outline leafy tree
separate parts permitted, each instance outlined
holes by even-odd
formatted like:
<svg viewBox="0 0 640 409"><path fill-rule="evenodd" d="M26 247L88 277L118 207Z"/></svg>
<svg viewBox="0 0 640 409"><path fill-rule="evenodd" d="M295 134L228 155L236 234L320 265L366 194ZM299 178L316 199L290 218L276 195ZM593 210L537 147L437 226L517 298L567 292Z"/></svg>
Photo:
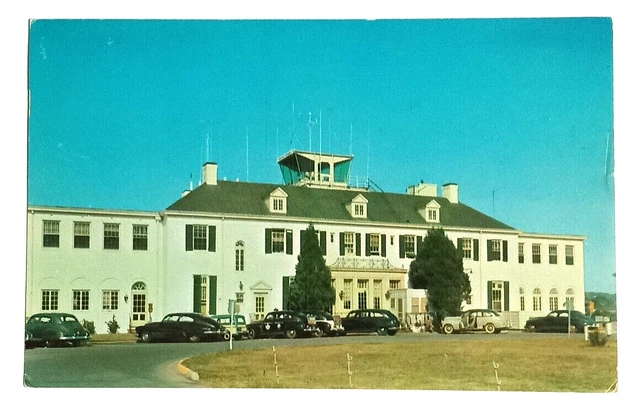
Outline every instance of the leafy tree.
<svg viewBox="0 0 640 409"><path fill-rule="evenodd" d="M303 232L301 240L302 244L296 267L296 271L295 280L291 283L289 299L289 308L297 310L303 310L310 309L327 311L335 301L335 292L331 285L331 274L329 269L326 265L318 240L318 236L314 227L311 223L308 228Z"/></svg>
<svg viewBox="0 0 640 409"><path fill-rule="evenodd" d="M471 288L469 280L463 269L462 255L456 248L454 244L445 234L442 228L429 230L418 250L416 258L410 265L409 276L410 287L428 290L429 304L430 310L437 313L440 317L459 314L462 301L470 294Z"/></svg>

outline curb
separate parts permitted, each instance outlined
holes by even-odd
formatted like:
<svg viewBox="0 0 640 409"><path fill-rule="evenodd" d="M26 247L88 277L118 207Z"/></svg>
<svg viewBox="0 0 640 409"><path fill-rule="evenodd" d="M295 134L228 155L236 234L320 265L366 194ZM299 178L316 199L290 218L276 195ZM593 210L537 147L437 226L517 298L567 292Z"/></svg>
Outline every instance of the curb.
<svg viewBox="0 0 640 409"><path fill-rule="evenodd" d="M177 364L177 370L188 379L193 381L197 381L199 380L199 376L197 372L191 370L185 366L183 365L184 359Z"/></svg>

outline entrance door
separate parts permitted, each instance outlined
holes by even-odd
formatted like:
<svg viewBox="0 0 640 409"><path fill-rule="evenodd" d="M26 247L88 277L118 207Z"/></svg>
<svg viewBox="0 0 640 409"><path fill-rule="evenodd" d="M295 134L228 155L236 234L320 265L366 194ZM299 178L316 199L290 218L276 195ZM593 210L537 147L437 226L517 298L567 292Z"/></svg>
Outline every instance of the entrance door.
<svg viewBox="0 0 640 409"><path fill-rule="evenodd" d="M145 324L148 320L146 296L146 285L142 282L136 282L132 287L132 301L131 322L131 326L134 327L140 326Z"/></svg>

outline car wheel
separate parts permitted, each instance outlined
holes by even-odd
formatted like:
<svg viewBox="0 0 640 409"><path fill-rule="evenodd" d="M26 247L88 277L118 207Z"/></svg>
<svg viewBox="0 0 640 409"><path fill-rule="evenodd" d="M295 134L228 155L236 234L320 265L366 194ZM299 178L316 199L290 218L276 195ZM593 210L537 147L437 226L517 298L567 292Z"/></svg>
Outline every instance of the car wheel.
<svg viewBox="0 0 640 409"><path fill-rule="evenodd" d="M443 327L443 330L444 334L451 334L454 332L454 328L453 325L449 324L445 324Z"/></svg>
<svg viewBox="0 0 640 409"><path fill-rule="evenodd" d="M249 339L254 339L256 338L256 334L255 329L251 328L249 330L248 328L247 337Z"/></svg>
<svg viewBox="0 0 640 409"><path fill-rule="evenodd" d="M318 328L319 329L318 336L323 336L328 334L329 332L329 331L328 327L323 325L319 325Z"/></svg>
<svg viewBox="0 0 640 409"><path fill-rule="evenodd" d="M491 323L487 323L484 327L485 332L489 334L492 334L496 333L496 329L495 325Z"/></svg>
<svg viewBox="0 0 640 409"><path fill-rule="evenodd" d="M151 334L147 332L143 332L140 336L141 341L147 343L151 342Z"/></svg>
<svg viewBox="0 0 640 409"><path fill-rule="evenodd" d="M188 341L191 342L195 343L200 341L200 336L199 336L195 334L192 334L187 336Z"/></svg>
<svg viewBox="0 0 640 409"><path fill-rule="evenodd" d="M228 331L224 333L223 338L226 342L227 341L229 340L231 336L230 331L229 333Z"/></svg>
<svg viewBox="0 0 640 409"><path fill-rule="evenodd" d="M377 332L378 335L387 335L387 328L385 327L379 327L376 332Z"/></svg>
<svg viewBox="0 0 640 409"><path fill-rule="evenodd" d="M50 348L55 346L56 342L53 340L49 339L44 341L44 347L46 348Z"/></svg>
<svg viewBox="0 0 640 409"><path fill-rule="evenodd" d="M296 329L288 329L287 331L286 329L285 336L289 339L291 339L296 338L297 334L297 333Z"/></svg>
<svg viewBox="0 0 640 409"><path fill-rule="evenodd" d="M525 329L527 332L532 333L536 332L536 327L533 325L528 325Z"/></svg>
<svg viewBox="0 0 640 409"><path fill-rule="evenodd" d="M388 335L392 336L396 335L397 331L398 330L389 330L388 333Z"/></svg>

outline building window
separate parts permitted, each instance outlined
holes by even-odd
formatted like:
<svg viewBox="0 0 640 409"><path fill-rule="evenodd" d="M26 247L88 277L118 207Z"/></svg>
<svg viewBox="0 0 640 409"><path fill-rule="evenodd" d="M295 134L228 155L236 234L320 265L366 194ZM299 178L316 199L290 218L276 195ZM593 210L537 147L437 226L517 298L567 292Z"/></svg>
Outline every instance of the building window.
<svg viewBox="0 0 640 409"><path fill-rule="evenodd" d="M256 319L263 319L265 314L265 298L264 294L257 294L255 297L255 313Z"/></svg>
<svg viewBox="0 0 640 409"><path fill-rule="evenodd" d="M397 308L396 307L396 298L391 298L390 301L390 307L393 309Z"/></svg>
<svg viewBox="0 0 640 409"><path fill-rule="evenodd" d="M535 288L533 292L533 311L541 311L541 296L542 294L540 289L539 288Z"/></svg>
<svg viewBox="0 0 640 409"><path fill-rule="evenodd" d="M491 254L492 260L500 260L500 255L501 251L500 244L501 244L500 240L491 240Z"/></svg>
<svg viewBox="0 0 640 409"><path fill-rule="evenodd" d="M400 287L400 280L390 280L389 283L389 288L392 289L399 289Z"/></svg>
<svg viewBox="0 0 640 409"><path fill-rule="evenodd" d="M369 254L374 255L379 255L380 253L380 234L370 234L369 237Z"/></svg>
<svg viewBox="0 0 640 409"><path fill-rule="evenodd" d="M89 290L73 290L73 299L72 310L89 310Z"/></svg>
<svg viewBox="0 0 640 409"><path fill-rule="evenodd" d="M43 247L59 247L59 221L43 220Z"/></svg>
<svg viewBox="0 0 640 409"><path fill-rule="evenodd" d="M344 290L343 299L343 308L347 310L351 309L352 284L352 279L345 279L343 283L343 292Z"/></svg>
<svg viewBox="0 0 640 409"><path fill-rule="evenodd" d="M465 303L469 306L472 304L472 296L471 294L467 294L466 299ZM426 307L425 308L426 310Z"/></svg>
<svg viewBox="0 0 640 409"><path fill-rule="evenodd" d="M355 252L355 234L352 232L348 232L344 233L344 251L345 255L353 255Z"/></svg>
<svg viewBox="0 0 640 409"><path fill-rule="evenodd" d="M565 246L565 255L566 265L573 265L574 263L574 246L570 245L566 245L568 246Z"/></svg>
<svg viewBox="0 0 640 409"><path fill-rule="evenodd" d="M558 308L558 294L557 289L553 288L550 292L549 297L549 309L552 310L557 310Z"/></svg>
<svg viewBox="0 0 640 409"><path fill-rule="evenodd" d="M242 241L238 241L237 243L236 241L235 256L235 271L244 271L244 261L245 255L244 244Z"/></svg>
<svg viewBox="0 0 640 409"><path fill-rule="evenodd" d="M284 230L273 230L271 233L271 253L284 253L285 249L285 234Z"/></svg>
<svg viewBox="0 0 640 409"><path fill-rule="evenodd" d="M369 280L358 280L357 282L358 294L358 309L365 309L367 308L368 288L368 284Z"/></svg>
<svg viewBox="0 0 640 409"><path fill-rule="evenodd" d="M519 289L520 301L520 311L525 311L525 292L523 288L521 288Z"/></svg>
<svg viewBox="0 0 640 409"><path fill-rule="evenodd" d="M287 193L283 190L281 188L277 188L277 189L270 193L270 198L267 203L272 213L278 213L287 214Z"/></svg>
<svg viewBox="0 0 640 409"><path fill-rule="evenodd" d="M438 221L438 210L436 209L428 209L428 221Z"/></svg>
<svg viewBox="0 0 640 409"><path fill-rule="evenodd" d="M102 310L117 310L118 306L119 292L116 290L103 290L102 295Z"/></svg>
<svg viewBox="0 0 640 409"><path fill-rule="evenodd" d="M549 245L549 264L557 264L557 245Z"/></svg>
<svg viewBox="0 0 640 409"><path fill-rule="evenodd" d="M382 290L382 280L374 280L373 283L373 308L377 309L381 308Z"/></svg>
<svg viewBox="0 0 640 409"><path fill-rule="evenodd" d="M535 264L540 264L541 260L541 245L539 244L532 244L532 262Z"/></svg>
<svg viewBox="0 0 640 409"><path fill-rule="evenodd" d="M368 200L362 195L360 194L351 200L351 213L352 217L357 218L367 218L367 206Z"/></svg>
<svg viewBox="0 0 640 409"><path fill-rule="evenodd" d="M193 250L207 250L207 225L193 225Z"/></svg>
<svg viewBox="0 0 640 409"><path fill-rule="evenodd" d="M415 258L416 254L416 236L411 235L407 235L405 236L401 236L401 240L405 241L404 242L404 253L401 257L411 258Z"/></svg>
<svg viewBox="0 0 640 409"><path fill-rule="evenodd" d="M503 282L499 281L492 281L492 309L501 313L502 309L502 298L503 286Z"/></svg>
<svg viewBox="0 0 640 409"><path fill-rule="evenodd" d="M104 223L104 249L119 249L119 225L111 223Z"/></svg>
<svg viewBox="0 0 640 409"><path fill-rule="evenodd" d="M464 259L471 259L472 257L472 252L473 248L472 239L470 238L463 238L461 239L462 249L462 255Z"/></svg>
<svg viewBox="0 0 640 409"><path fill-rule="evenodd" d="M354 217L364 217L365 214L364 209L365 209L364 204L355 204L354 207Z"/></svg>
<svg viewBox="0 0 640 409"><path fill-rule="evenodd" d="M518 243L518 260L520 264L523 264L525 260L524 247L524 243Z"/></svg>
<svg viewBox="0 0 640 409"><path fill-rule="evenodd" d="M570 288L566 290L566 292L565 307L568 309L574 309L574 290Z"/></svg>
<svg viewBox="0 0 640 409"><path fill-rule="evenodd" d="M242 292L237 292L236 295L236 303L238 304L242 304L244 301L244 293Z"/></svg>
<svg viewBox="0 0 640 409"><path fill-rule="evenodd" d="M133 225L133 250L148 250L148 225Z"/></svg>
<svg viewBox="0 0 640 409"><path fill-rule="evenodd" d="M86 222L74 222L74 248L90 248L90 223Z"/></svg>
<svg viewBox="0 0 640 409"><path fill-rule="evenodd" d="M59 290L52 290L46 289L48 290L42 290L42 300L41 309L44 311L54 311L58 310L59 300Z"/></svg>
<svg viewBox="0 0 640 409"><path fill-rule="evenodd" d="M282 198L272 198L272 211L275 212L284 212L284 199Z"/></svg>

